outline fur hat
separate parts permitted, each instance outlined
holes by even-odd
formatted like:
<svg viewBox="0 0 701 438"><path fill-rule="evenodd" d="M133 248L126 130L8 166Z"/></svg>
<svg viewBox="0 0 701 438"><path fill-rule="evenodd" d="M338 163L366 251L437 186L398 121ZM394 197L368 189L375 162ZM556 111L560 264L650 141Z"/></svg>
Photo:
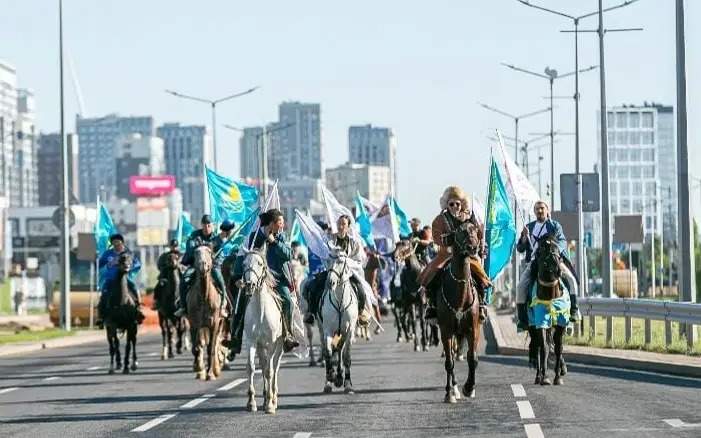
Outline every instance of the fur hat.
<svg viewBox="0 0 701 438"><path fill-rule="evenodd" d="M443 194L440 199L440 205L441 209L448 209L448 203L450 199L459 199L461 202L461 206L463 211L467 211L470 207L468 198L464 191L460 188L456 186L450 186L445 189Z"/></svg>

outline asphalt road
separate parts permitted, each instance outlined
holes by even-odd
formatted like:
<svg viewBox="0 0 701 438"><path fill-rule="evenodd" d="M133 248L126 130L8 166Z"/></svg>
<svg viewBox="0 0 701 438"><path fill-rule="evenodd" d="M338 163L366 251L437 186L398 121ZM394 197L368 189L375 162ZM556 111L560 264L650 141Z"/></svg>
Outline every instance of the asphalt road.
<svg viewBox="0 0 701 438"><path fill-rule="evenodd" d="M395 342L393 329L369 342L358 340L353 350L353 378L356 394L322 394L324 370L289 355L281 371L278 414L247 413L243 362L239 360L215 382L195 381L189 352L170 361L160 361L160 336L150 335L142 337L138 346L140 367L133 375L107 375L108 356L106 342L0 359L0 437L58 437L123 436L178 437L182 436L345 437L483 436L488 437L700 437L701 433L701 381L650 373L571 364L564 387L533 386L534 373L527 368L525 358L498 356L483 348L477 375L477 398L450 405L443 403L445 374L438 349L415 353L408 344ZM463 361L457 366L460 383L466 378L467 366ZM258 375L258 395L262 385Z"/></svg>

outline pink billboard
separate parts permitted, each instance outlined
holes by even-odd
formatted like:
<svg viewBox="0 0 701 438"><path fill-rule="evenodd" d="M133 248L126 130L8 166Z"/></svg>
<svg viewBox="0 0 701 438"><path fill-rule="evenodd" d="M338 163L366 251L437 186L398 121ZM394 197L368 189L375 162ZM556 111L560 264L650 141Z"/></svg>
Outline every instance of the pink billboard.
<svg viewBox="0 0 701 438"><path fill-rule="evenodd" d="M163 175L161 176L131 176L129 180L130 193L137 196L161 196L171 193L176 188L175 181L175 177L172 175Z"/></svg>

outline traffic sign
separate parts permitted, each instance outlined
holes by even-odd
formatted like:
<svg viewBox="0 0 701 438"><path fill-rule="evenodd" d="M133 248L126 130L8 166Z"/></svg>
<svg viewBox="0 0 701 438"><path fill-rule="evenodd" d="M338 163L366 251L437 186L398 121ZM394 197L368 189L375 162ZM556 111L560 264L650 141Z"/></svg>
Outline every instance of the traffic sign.
<svg viewBox="0 0 701 438"><path fill-rule="evenodd" d="M62 229L62 222L63 224L62 216L61 207L59 207L52 213L52 221L55 226L60 230ZM75 224L75 215L70 208L68 212L69 214L69 228L72 228Z"/></svg>
<svg viewBox="0 0 701 438"><path fill-rule="evenodd" d="M582 173L582 212L597 212L600 210L599 187L599 177L597 173ZM577 212L576 202L577 198L576 174L560 174L561 209L565 212Z"/></svg>

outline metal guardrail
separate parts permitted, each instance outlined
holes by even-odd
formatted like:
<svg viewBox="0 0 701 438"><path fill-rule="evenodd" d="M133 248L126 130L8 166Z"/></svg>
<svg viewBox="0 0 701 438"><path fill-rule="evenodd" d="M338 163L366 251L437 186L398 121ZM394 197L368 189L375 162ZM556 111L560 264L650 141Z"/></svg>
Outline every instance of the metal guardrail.
<svg viewBox="0 0 701 438"><path fill-rule="evenodd" d="M701 304L683 302L659 301L655 300L616 298L603 298L586 297L578 299L579 309L583 316L589 316L590 328L589 336L593 338L596 332L596 323L595 316L606 316L606 341L611 343L613 336L613 328L612 317L625 317L625 334L626 342L630 341L632 333L631 317L645 320L645 343L649 344L651 340L651 320L665 321L665 342L668 347L672 342L672 322L682 323L682 331L686 334L688 347L692 348L696 340L694 334L694 325L701 325Z"/></svg>

